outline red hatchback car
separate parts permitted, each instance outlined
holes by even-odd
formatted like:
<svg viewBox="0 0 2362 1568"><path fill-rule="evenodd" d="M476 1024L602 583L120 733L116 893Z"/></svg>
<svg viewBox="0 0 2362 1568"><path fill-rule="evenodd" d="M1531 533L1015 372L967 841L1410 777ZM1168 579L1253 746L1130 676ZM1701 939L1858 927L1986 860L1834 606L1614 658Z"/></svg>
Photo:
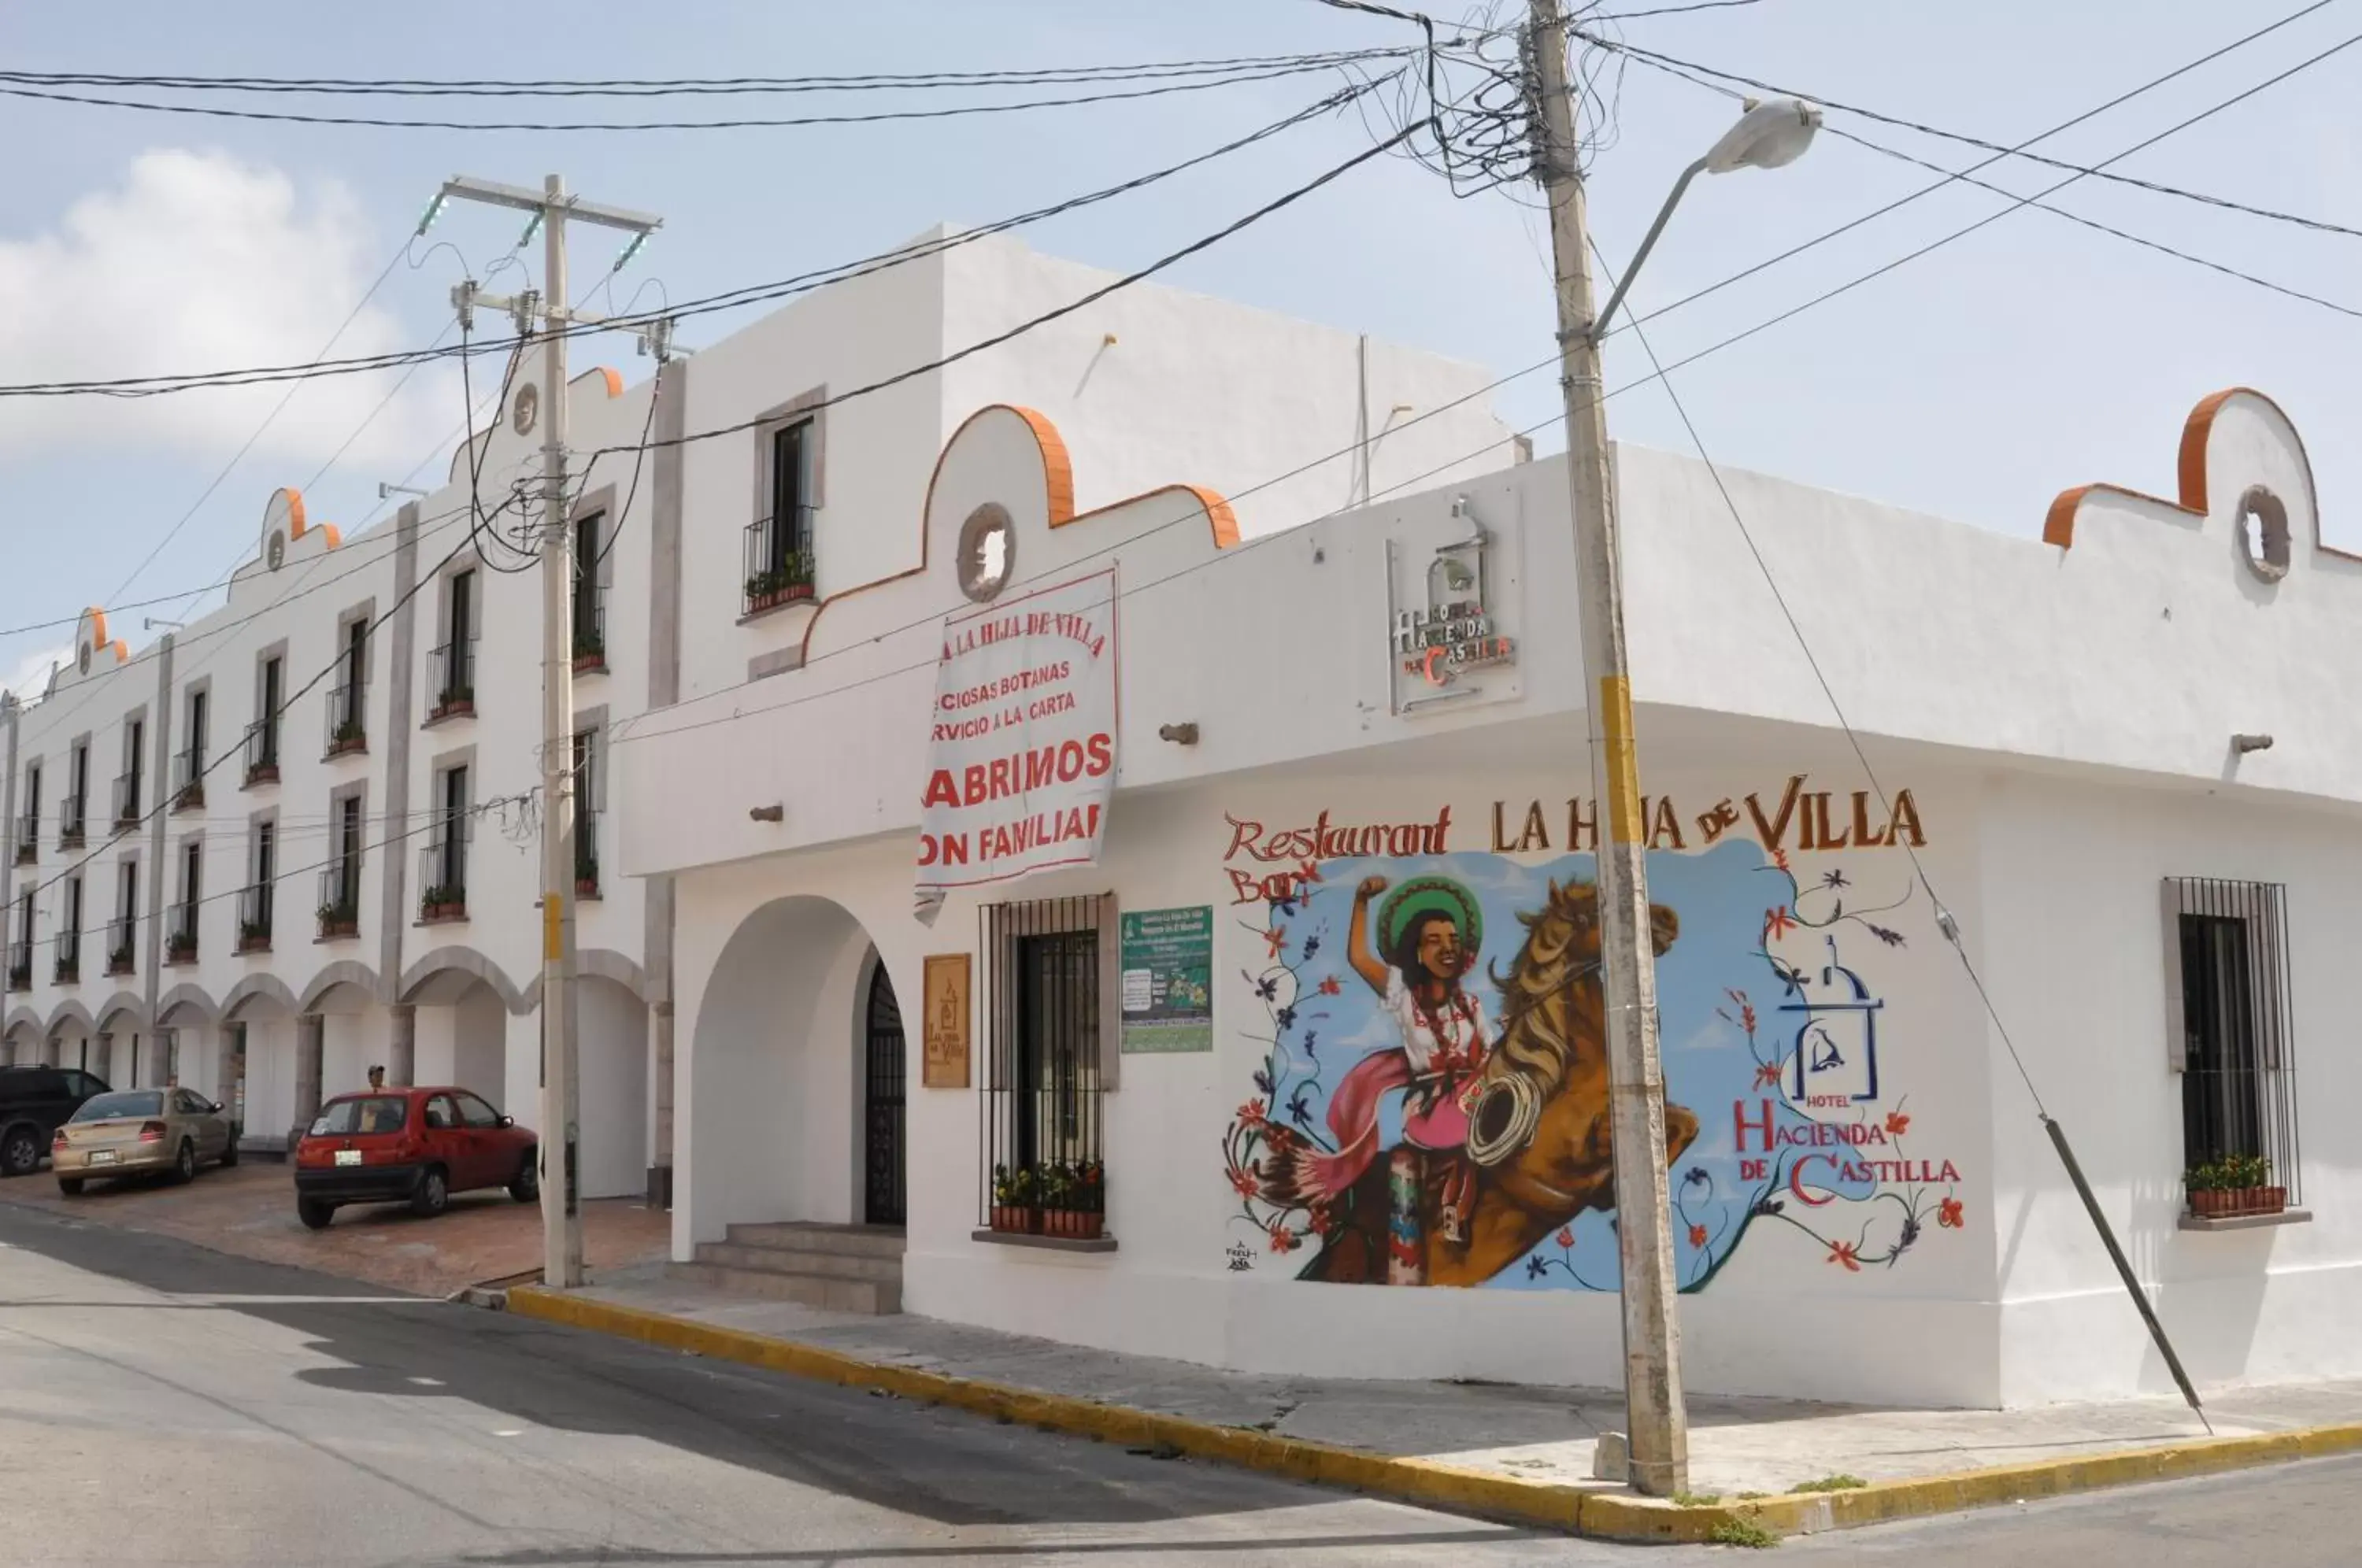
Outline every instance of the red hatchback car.
<svg viewBox="0 0 2362 1568"><path fill-rule="evenodd" d="M325 1104L296 1146L294 1176L299 1219L311 1230L327 1227L337 1206L355 1203L407 1202L422 1217L442 1213L454 1192L502 1187L521 1204L538 1198L537 1136L475 1095L454 1086L372 1089L339 1096Z"/></svg>

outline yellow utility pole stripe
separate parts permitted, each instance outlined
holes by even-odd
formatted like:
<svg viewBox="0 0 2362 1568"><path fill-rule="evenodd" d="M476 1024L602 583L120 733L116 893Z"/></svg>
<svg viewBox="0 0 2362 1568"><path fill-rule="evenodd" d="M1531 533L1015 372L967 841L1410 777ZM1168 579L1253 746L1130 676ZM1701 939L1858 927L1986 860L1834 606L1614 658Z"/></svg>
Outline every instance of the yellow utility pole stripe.
<svg viewBox="0 0 2362 1568"><path fill-rule="evenodd" d="M1639 842L1643 837L1637 775L1637 754L1632 730L1628 679L1618 674L1599 679L1599 710L1606 753L1606 764L1609 835L1612 843L1626 844Z"/></svg>

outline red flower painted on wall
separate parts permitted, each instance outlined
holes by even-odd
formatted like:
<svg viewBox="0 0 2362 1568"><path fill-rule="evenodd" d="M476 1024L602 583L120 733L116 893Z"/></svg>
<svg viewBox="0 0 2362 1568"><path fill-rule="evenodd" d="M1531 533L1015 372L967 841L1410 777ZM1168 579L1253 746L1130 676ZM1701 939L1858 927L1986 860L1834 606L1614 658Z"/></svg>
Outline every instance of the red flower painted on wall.
<svg viewBox="0 0 2362 1568"><path fill-rule="evenodd" d="M1268 953L1270 956L1276 958L1284 952L1288 938L1285 929L1268 929L1262 933L1268 945Z"/></svg>
<svg viewBox="0 0 2362 1568"><path fill-rule="evenodd" d="M1250 1128L1261 1129L1266 1125L1267 1118L1264 1103L1260 1098L1253 1098L1242 1104L1237 1113L1237 1120L1243 1125Z"/></svg>
<svg viewBox="0 0 2362 1568"><path fill-rule="evenodd" d="M1703 1249L1706 1244L1708 1234L1707 1228L1704 1224L1693 1223L1688 1227L1688 1237L1690 1244L1694 1249Z"/></svg>
<svg viewBox="0 0 2362 1568"><path fill-rule="evenodd" d="M1759 1065L1755 1076L1754 1084L1757 1088L1777 1087L1781 1077L1781 1066L1776 1063Z"/></svg>
<svg viewBox="0 0 2362 1568"><path fill-rule="evenodd" d="M1261 1181L1252 1169L1234 1166L1228 1171L1229 1178L1235 1190L1242 1197L1251 1198L1258 1196L1261 1190Z"/></svg>
<svg viewBox="0 0 2362 1568"><path fill-rule="evenodd" d="M1271 1233L1271 1250L1275 1253L1284 1253L1297 1250L1300 1243L1295 1232L1284 1224L1274 1228Z"/></svg>
<svg viewBox="0 0 2362 1568"><path fill-rule="evenodd" d="M1840 1241L1830 1242L1830 1251L1826 1262L1839 1264L1849 1272L1860 1272L1860 1266L1854 1243Z"/></svg>
<svg viewBox="0 0 2362 1568"><path fill-rule="evenodd" d="M1562 1228L1557 1232L1555 1238L1557 1245L1562 1249L1571 1249L1575 1242L1571 1228Z"/></svg>
<svg viewBox="0 0 2362 1568"><path fill-rule="evenodd" d="M1763 935L1766 942L1783 936L1796 928L1797 922L1788 907L1781 906L1765 911Z"/></svg>
<svg viewBox="0 0 2362 1568"><path fill-rule="evenodd" d="M1890 1111L1885 1118L1884 1128L1889 1136L1898 1138L1904 1136L1908 1131L1911 1121L1910 1116L1901 1111Z"/></svg>
<svg viewBox="0 0 2362 1568"><path fill-rule="evenodd" d="M1954 1198L1947 1198L1938 1204L1937 1216L1939 1227L1957 1229L1964 1228L1964 1212L1961 1201Z"/></svg>
<svg viewBox="0 0 2362 1568"><path fill-rule="evenodd" d="M1333 997L1341 993L1341 986L1340 979L1334 975L1324 977L1320 981L1318 988L1320 994Z"/></svg>
<svg viewBox="0 0 2362 1568"><path fill-rule="evenodd" d="M1319 863L1315 860L1308 859L1300 862L1297 874L1298 880L1307 883L1319 883L1322 881L1319 867Z"/></svg>

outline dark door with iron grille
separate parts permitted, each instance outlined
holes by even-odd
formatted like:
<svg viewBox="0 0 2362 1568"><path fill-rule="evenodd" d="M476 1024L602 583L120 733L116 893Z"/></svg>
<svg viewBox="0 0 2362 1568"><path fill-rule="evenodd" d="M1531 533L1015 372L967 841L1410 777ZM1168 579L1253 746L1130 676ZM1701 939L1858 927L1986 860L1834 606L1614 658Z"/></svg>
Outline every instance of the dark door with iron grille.
<svg viewBox="0 0 2362 1568"><path fill-rule="evenodd" d="M902 1225L906 1222L904 1134L905 1125L905 1038L899 1004L883 964L875 969L868 991L866 1062L865 1219L871 1224Z"/></svg>

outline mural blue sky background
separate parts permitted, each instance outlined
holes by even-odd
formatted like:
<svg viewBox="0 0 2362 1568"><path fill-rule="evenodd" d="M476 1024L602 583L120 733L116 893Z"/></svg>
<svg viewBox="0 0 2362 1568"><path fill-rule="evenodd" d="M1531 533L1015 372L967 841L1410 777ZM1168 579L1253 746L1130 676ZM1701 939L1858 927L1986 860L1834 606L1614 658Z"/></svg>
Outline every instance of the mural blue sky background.
<svg viewBox="0 0 2362 1568"><path fill-rule="evenodd" d="M0 99L0 137L20 150L0 229L0 354L13 381L304 360L315 352L404 236L436 183L457 171L529 183L552 170L601 198L663 212L668 225L627 281L693 296L870 253L943 220L981 222L1196 152L1316 97L1308 83L1285 81L1134 104L938 125L618 136L294 127ZM2362 416L2340 344L2354 321L2027 209L1676 374L1717 458L2030 536L2058 490L2094 479L2169 490L2179 423L2199 395L2237 382L2271 391L2311 436L2330 541L2362 546L2346 511L2362 462L2331 436ZM1303 0L1208 0L1187 6L1103 0L724 0L668 10L583 0L560 16L427 0L391 8L247 0L233 9L130 0L108 7L16 6L8 25L17 68L343 75L680 75L980 68L1220 56L1401 42L1400 25ZM2191 0L2065 6L2023 0L1952 9L1847 0L1770 0L1619 24L1635 43L2005 143L2031 136L2262 24ZM1537 213L1508 192L1461 202L1422 168L1385 160L1175 270L1175 283L1517 371L1550 352L1550 297ZM149 401L0 406L0 473L9 486L0 627L63 616L107 597L234 455L277 395L264 389ZM436 460L460 412L453 377L424 374L356 438L384 381L309 386L126 597L204 583L237 557L274 486L310 480L315 515L353 527L377 509L376 483ZM2354 50L2123 162L2124 171L2362 226L2362 128L2347 111L2362 61ZM1895 199L1933 176L1828 136L1793 169L1700 182L1633 296L1651 310ZM1351 118L1034 233L1041 248L1119 269L1165 254L1368 144ZM1668 361L1702 349L2003 206L1992 193L1955 185L1665 316L1650 332ZM1676 175L1729 121L1727 99L1637 66L1620 78L1616 139L1595 159L1592 208L1602 249L1620 265ZM2058 205L2353 306L2355 242L2089 180L2052 198ZM2350 24L2334 6L2044 145L2060 159L2098 161L2328 47ZM427 343L446 325L458 259L447 250L398 271L341 346L354 353ZM1662 394L1646 386L1611 403L1617 436L1679 450L1687 441ZM506 217L469 213L438 229L480 273L515 237ZM1554 385L1538 373L1502 389L1500 408L1554 450ZM0 639L0 680L68 640L70 627ZM1832 121L1959 168L1975 154L1833 116ZM1611 387L1647 371L1636 342L1608 347ZM2028 193L2060 176L1999 165L1980 177ZM613 344L603 356L638 376L647 364Z"/></svg>

